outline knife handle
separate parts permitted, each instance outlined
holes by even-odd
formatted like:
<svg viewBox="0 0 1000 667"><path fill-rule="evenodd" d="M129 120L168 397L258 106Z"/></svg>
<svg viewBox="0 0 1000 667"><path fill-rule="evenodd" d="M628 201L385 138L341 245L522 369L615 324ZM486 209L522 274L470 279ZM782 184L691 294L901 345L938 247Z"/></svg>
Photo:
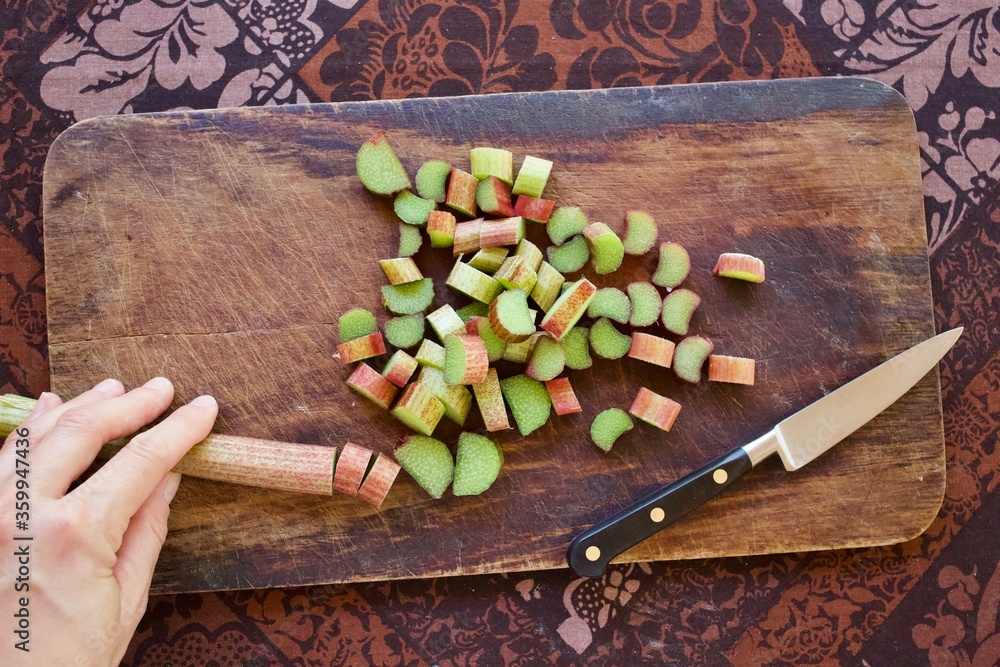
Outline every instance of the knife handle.
<svg viewBox="0 0 1000 667"><path fill-rule="evenodd" d="M611 559L654 534L715 496L754 466L744 447L738 447L682 478L662 488L608 519L579 534L571 543L567 556L570 568L580 576L595 577L603 573Z"/></svg>

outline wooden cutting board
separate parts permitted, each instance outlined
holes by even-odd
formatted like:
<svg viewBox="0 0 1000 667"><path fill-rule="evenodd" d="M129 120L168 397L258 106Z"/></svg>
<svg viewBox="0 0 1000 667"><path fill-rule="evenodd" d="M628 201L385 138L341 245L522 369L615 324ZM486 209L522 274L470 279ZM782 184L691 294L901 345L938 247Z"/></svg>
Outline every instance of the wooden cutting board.
<svg viewBox="0 0 1000 667"><path fill-rule="evenodd" d="M169 536L154 578L154 592L264 587L563 567L566 547L574 533L735 445L755 437L790 413L934 332L914 118L901 96L879 83L857 79L824 79L200 111L91 119L71 127L54 142L43 182L52 389L67 397L110 375L134 386L159 373L175 380L178 403L208 391L221 401L218 432L339 446L349 439L387 453L408 433L400 423L346 389L348 370L333 360L337 316L350 307L366 307L385 319L377 287L385 281L375 260L394 256L398 236L390 202L368 195L355 178L355 151L375 130L387 129L411 175L425 159L440 158L467 170L469 147L488 143L555 160L547 195L562 205L576 205L620 231L626 209L649 210L666 238L690 248L694 269L686 285L704 297L692 329L713 338L718 353L757 358L757 386L683 385L668 371L630 360L596 363L590 371L569 372L585 412L555 419L526 439L512 431L499 435L508 464L492 490L481 497L432 500L403 473L380 512L351 497L316 497L186 479L174 503ZM811 466L792 475L770 460L712 503L624 555L622 560L676 559L877 545L914 538L930 523L943 500L944 462L938 378L934 372L888 411ZM672 433L638 425L607 455L588 441L588 423L605 407L628 407L640 385L675 398L684 406ZM757 286L716 279L710 269L723 251L743 251L766 259L768 281ZM451 253L423 248L416 261L437 282L437 303L465 304L443 285ZM649 277L657 261L653 253L604 278L585 273L599 285L622 286ZM444 423L436 435L453 444L459 430ZM483 429L475 409L466 426ZM545 239L541 225L532 225L531 238Z"/></svg>

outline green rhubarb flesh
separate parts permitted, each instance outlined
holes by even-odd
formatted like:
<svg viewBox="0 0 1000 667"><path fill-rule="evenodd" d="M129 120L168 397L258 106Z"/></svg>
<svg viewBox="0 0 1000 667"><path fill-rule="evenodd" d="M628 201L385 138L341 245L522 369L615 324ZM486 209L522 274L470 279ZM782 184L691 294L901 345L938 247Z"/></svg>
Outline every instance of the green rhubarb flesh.
<svg viewBox="0 0 1000 667"><path fill-rule="evenodd" d="M683 339L675 348L672 365L677 376L684 381L696 384L701 381L701 370L713 348L713 343L706 338L695 336Z"/></svg>
<svg viewBox="0 0 1000 667"><path fill-rule="evenodd" d="M660 243L658 266L651 281L655 284L670 289L680 284L687 276L690 270L690 258L688 252L680 245L676 243Z"/></svg>
<svg viewBox="0 0 1000 667"><path fill-rule="evenodd" d="M514 336L528 336L536 331L533 317L527 303L527 296L523 290L516 289L501 293L491 305L491 310L495 310L496 316L502 326Z"/></svg>
<svg viewBox="0 0 1000 667"><path fill-rule="evenodd" d="M623 244L625 253L631 255L642 255L649 251L655 244L658 238L658 228L652 217L646 212L632 211L626 214L626 232Z"/></svg>
<svg viewBox="0 0 1000 667"><path fill-rule="evenodd" d="M394 452L394 457L403 469L407 471L416 482L435 499L440 499L454 478L455 466L451 452L444 443L434 438L423 436L411 436Z"/></svg>
<svg viewBox="0 0 1000 667"><path fill-rule="evenodd" d="M610 450L620 436L626 432L632 430L634 423L632 419L625 411L618 408L612 408L603 411L596 416L591 424L590 435L593 442L600 448L606 452Z"/></svg>
<svg viewBox="0 0 1000 667"><path fill-rule="evenodd" d="M424 336L424 323L425 319L422 313L411 314L388 319L385 324L385 337L390 344L398 348L410 348L420 343Z"/></svg>
<svg viewBox="0 0 1000 667"><path fill-rule="evenodd" d="M383 132L379 132L361 146L356 156L356 168L358 177L366 189L377 194L390 195L410 187L410 180L405 170L388 141L387 135Z"/></svg>
<svg viewBox="0 0 1000 667"><path fill-rule="evenodd" d="M447 180L452 167L447 163L439 160L431 160L424 163L419 169L415 178L416 190L420 197L439 203L445 202Z"/></svg>
<svg viewBox="0 0 1000 667"><path fill-rule="evenodd" d="M538 341L531 355L525 372L528 376L540 381L545 382L556 378L565 368L566 355L562 345L551 337L543 336Z"/></svg>
<svg viewBox="0 0 1000 667"><path fill-rule="evenodd" d="M662 304L662 323L667 330L678 335L684 335L688 333L690 321L702 298L688 289L677 289L667 295Z"/></svg>
<svg viewBox="0 0 1000 667"><path fill-rule="evenodd" d="M611 273L618 269L624 259L624 248L621 240L606 224L597 222L590 225L585 229L584 234L590 245L590 256L591 264L595 272L599 274L606 274Z"/></svg>
<svg viewBox="0 0 1000 667"><path fill-rule="evenodd" d="M575 326L563 337L562 344L565 355L565 363L568 368L575 370L583 370L591 367L593 362L590 355L589 328L585 327Z"/></svg>
<svg viewBox="0 0 1000 667"><path fill-rule="evenodd" d="M551 161L531 156L526 156L522 164L512 188L512 195L526 195L531 197L540 198L549 178L553 164Z"/></svg>
<svg viewBox="0 0 1000 667"><path fill-rule="evenodd" d="M631 346L631 337L618 331L609 319L601 318L590 328L590 346L594 353L601 358L610 359L619 359L627 354Z"/></svg>
<svg viewBox="0 0 1000 667"><path fill-rule="evenodd" d="M521 435L526 436L544 425L549 418L551 407L551 399L544 385L540 382L525 375L517 375L500 381L502 394L510 408Z"/></svg>
<svg viewBox="0 0 1000 667"><path fill-rule="evenodd" d="M496 335L490 326L487 313L487 315L479 319L476 324L478 335L483 341L487 351L488 361L493 362L503 359L507 344Z"/></svg>
<svg viewBox="0 0 1000 667"><path fill-rule="evenodd" d="M578 271L584 267L590 257L590 249L586 239L582 236L578 235L561 245L547 247L547 253L548 261L551 266L561 273L570 273Z"/></svg>
<svg viewBox="0 0 1000 667"><path fill-rule="evenodd" d="M480 317L487 318L489 312L488 305L480 302L473 302L458 309L456 313L463 322L467 323L474 317Z"/></svg>
<svg viewBox="0 0 1000 667"><path fill-rule="evenodd" d="M505 247L500 246L496 247L479 249L469 262L469 266L490 275L494 274L500 267L509 254L509 249Z"/></svg>
<svg viewBox="0 0 1000 667"><path fill-rule="evenodd" d="M632 305L628 296L618 288L601 288L595 293L587 308L587 316L593 318L606 317L620 323L628 323L631 317Z"/></svg>
<svg viewBox="0 0 1000 667"><path fill-rule="evenodd" d="M526 239L522 239L518 244L515 253L516 256L520 256L531 270L537 272L543 259L543 255L540 249L533 243Z"/></svg>
<svg viewBox="0 0 1000 667"><path fill-rule="evenodd" d="M453 335L445 338L444 342L446 353L446 357L444 375L445 381L450 385L463 385L468 383L464 381L468 364L467 349L460 339ZM485 343L483 347L485 350Z"/></svg>
<svg viewBox="0 0 1000 667"><path fill-rule="evenodd" d="M588 217L582 210L576 207L562 207L556 209L552 214L546 226L547 233L551 241L557 245L562 245L568 239L583 232L589 223Z"/></svg>
<svg viewBox="0 0 1000 667"><path fill-rule="evenodd" d="M383 304L392 312L398 315L407 315L422 312L430 306L434 297L433 278L426 278L421 280L398 285L382 285Z"/></svg>
<svg viewBox="0 0 1000 667"><path fill-rule="evenodd" d="M397 216L405 223L420 227L426 226L429 213L437 207L433 200L425 199L414 194L408 190L403 190L397 196L394 202L394 210Z"/></svg>
<svg viewBox="0 0 1000 667"><path fill-rule="evenodd" d="M421 344L415 356L416 361L422 365L442 370L444 369L445 361L445 351L444 347L428 339L424 339Z"/></svg>
<svg viewBox="0 0 1000 667"><path fill-rule="evenodd" d="M503 181L510 186L513 181L513 156L510 151L489 147L477 147L470 150L470 166L472 175L481 180L493 176Z"/></svg>
<svg viewBox="0 0 1000 667"><path fill-rule="evenodd" d="M399 243L397 256L402 257L410 257L416 254L419 250L422 244L422 235L419 227L401 223L399 226Z"/></svg>
<svg viewBox="0 0 1000 667"><path fill-rule="evenodd" d="M348 311L341 315L338 320L338 335L341 343L348 342L375 333L378 329L375 316L368 310L360 308L356 308Z"/></svg>
<svg viewBox="0 0 1000 667"><path fill-rule="evenodd" d="M464 432L459 436L454 474L453 490L454 496L463 496L478 495L488 490L498 477L504 459L501 448L490 439L478 434Z"/></svg>
<svg viewBox="0 0 1000 667"><path fill-rule="evenodd" d="M424 366L418 374L417 381L439 400L444 407L444 416L460 426L464 425L472 404L472 395L468 388L459 384L448 384L445 373L430 366Z"/></svg>
<svg viewBox="0 0 1000 667"><path fill-rule="evenodd" d="M627 285L627 292L632 304L632 312L629 324L634 327L647 327L655 323L660 317L662 302L659 293L655 286L650 283L635 282Z"/></svg>

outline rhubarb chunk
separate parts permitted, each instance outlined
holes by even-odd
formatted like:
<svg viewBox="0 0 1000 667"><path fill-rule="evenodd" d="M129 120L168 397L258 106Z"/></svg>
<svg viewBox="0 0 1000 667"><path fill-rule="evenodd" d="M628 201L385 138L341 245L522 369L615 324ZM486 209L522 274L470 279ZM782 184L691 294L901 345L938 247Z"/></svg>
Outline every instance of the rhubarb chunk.
<svg viewBox="0 0 1000 667"><path fill-rule="evenodd" d="M456 226L456 218L451 212L434 210L428 214L427 231L433 248L443 248L452 246L454 241Z"/></svg>
<svg viewBox="0 0 1000 667"><path fill-rule="evenodd" d="M525 375L518 375L500 381L503 396L510 407L516 424L522 436L526 436L541 427L548 420L551 408L551 401L548 393L543 384Z"/></svg>
<svg viewBox="0 0 1000 667"><path fill-rule="evenodd" d="M460 334L446 336L444 340L446 353L445 368L445 381L451 385L468 385L480 383L485 379L489 365L489 361L485 345L480 335Z"/></svg>
<svg viewBox="0 0 1000 667"><path fill-rule="evenodd" d="M594 353L601 358L610 359L617 359L626 355L631 347L631 340L630 336L620 333L607 318L600 318L590 329L590 346Z"/></svg>
<svg viewBox="0 0 1000 667"><path fill-rule="evenodd" d="M537 280L537 275L527 264L521 256L516 255L507 258L493 276L505 288L511 290L524 290L527 294L531 292Z"/></svg>
<svg viewBox="0 0 1000 667"><path fill-rule="evenodd" d="M687 335L690 321L695 311L700 304L701 298L692 291L685 289L676 289L665 297L662 308L662 323L667 330L678 335Z"/></svg>
<svg viewBox="0 0 1000 667"><path fill-rule="evenodd" d="M404 223L420 227L426 226L430 212L434 210L436 206L434 201L420 197L407 190L404 190L399 193L394 201L394 210L396 214Z"/></svg>
<svg viewBox="0 0 1000 667"><path fill-rule="evenodd" d="M560 273L547 262L543 261L539 264L536 276L536 284L529 295L543 311L547 312L559 297L565 280L564 276Z"/></svg>
<svg viewBox="0 0 1000 667"><path fill-rule="evenodd" d="M471 408L472 400L472 393L465 386L447 383L444 372L426 365L418 374L417 382L437 398L444 407L444 415L450 420L462 427Z"/></svg>
<svg viewBox="0 0 1000 667"><path fill-rule="evenodd" d="M644 422L665 431L670 431L681 409L681 405L673 400L655 393L645 387L641 387L629 411L631 415Z"/></svg>
<svg viewBox="0 0 1000 667"><path fill-rule="evenodd" d="M414 382L407 387L391 412L392 415L414 430L424 435L431 435L445 412L445 407L442 402L431 393L428 389L418 382Z"/></svg>
<svg viewBox="0 0 1000 667"><path fill-rule="evenodd" d="M582 210L576 207L560 207L553 212L546 226L547 232L551 241L557 245L562 245L568 239L583 232L589 223L588 218Z"/></svg>
<svg viewBox="0 0 1000 667"><path fill-rule="evenodd" d="M434 297L433 278L425 278L421 280L400 285L385 285L381 287L383 300L383 304L393 313L399 315L406 315L422 312L430 306Z"/></svg>
<svg viewBox="0 0 1000 667"><path fill-rule="evenodd" d="M455 496L465 496L478 495L488 490L498 477L504 460L502 452L498 445L484 436L464 431L459 437L454 475L453 492Z"/></svg>
<svg viewBox="0 0 1000 667"><path fill-rule="evenodd" d="M364 187L373 193L385 195L390 195L410 187L410 180L405 170L388 141L386 133L380 131L362 145L357 154L356 163L357 174Z"/></svg>
<svg viewBox="0 0 1000 667"><path fill-rule="evenodd" d="M648 213L636 211L626 213L626 232L623 244L625 253L631 255L643 255L655 245L658 238L658 228L652 217Z"/></svg>
<svg viewBox="0 0 1000 667"><path fill-rule="evenodd" d="M399 235L398 256L403 257L410 257L416 254L419 250L422 244L422 237L420 228L403 223L399 224Z"/></svg>
<svg viewBox="0 0 1000 667"><path fill-rule="evenodd" d="M500 267L509 254L509 249L505 247L480 248L469 262L469 266L490 275L494 274Z"/></svg>
<svg viewBox="0 0 1000 667"><path fill-rule="evenodd" d="M655 286L650 283L635 282L628 285L627 290L632 306L632 314L629 322L632 327L645 327L653 324L660 318L662 303L659 293Z"/></svg>
<svg viewBox="0 0 1000 667"><path fill-rule="evenodd" d="M722 253L719 258L713 270L717 276L741 280L753 283L761 283L765 278L765 267L763 261L753 256L739 253Z"/></svg>
<svg viewBox="0 0 1000 667"><path fill-rule="evenodd" d="M466 322L466 328L469 334L478 335L482 340L486 348L488 360L494 362L502 359L506 348L506 343L495 334L489 324L487 311L487 317L474 317Z"/></svg>
<svg viewBox="0 0 1000 667"><path fill-rule="evenodd" d="M628 296L618 288L600 288L595 294L588 307L587 316L593 318L606 317L617 322L625 324L629 322L631 316L632 306Z"/></svg>
<svg viewBox="0 0 1000 667"><path fill-rule="evenodd" d="M696 384L701 381L701 369L713 348L713 343L704 337L693 336L684 339L677 345L674 352L673 367L677 376L684 381Z"/></svg>
<svg viewBox="0 0 1000 667"><path fill-rule="evenodd" d="M432 160L424 163L417 172L415 179L416 190L420 197L439 203L444 203L446 196L446 189L448 177L451 171L451 167L448 163L438 160Z"/></svg>
<svg viewBox="0 0 1000 667"><path fill-rule="evenodd" d="M386 351L383 338L381 333L378 332L337 345L337 353L333 356L343 364L346 365L368 358L381 355Z"/></svg>
<svg viewBox="0 0 1000 667"><path fill-rule="evenodd" d="M543 336L538 341L532 352L525 370L525 374L530 377L545 382L551 380L561 374L565 367L565 353L561 344L549 336Z"/></svg>
<svg viewBox="0 0 1000 667"><path fill-rule="evenodd" d="M578 271L585 265L590 257L590 248L585 238L579 235L572 237L568 242L558 246L551 246L546 249L548 261L556 270L562 273L570 273Z"/></svg>
<svg viewBox="0 0 1000 667"><path fill-rule="evenodd" d="M511 199L510 187L497 177L491 176L479 182L476 192L476 202L480 210L486 214L496 216L511 217L516 215Z"/></svg>
<svg viewBox="0 0 1000 667"><path fill-rule="evenodd" d="M472 298L485 305L491 303L503 290L503 285L495 278L474 268L470 265L460 261L456 261L446 281L447 285L453 289Z"/></svg>
<svg viewBox="0 0 1000 667"><path fill-rule="evenodd" d="M526 156L519 171L512 189L512 195L525 195L536 198L540 197L547 183L553 165L551 161L531 156Z"/></svg>
<svg viewBox="0 0 1000 667"><path fill-rule="evenodd" d="M395 458L417 483L435 499L440 499L454 478L454 462L451 452L444 443L433 438L420 436L410 436L394 453Z"/></svg>
<svg viewBox="0 0 1000 667"><path fill-rule="evenodd" d="M565 362L567 367L574 370L584 370L591 367L593 362L590 355L589 338L589 328L586 327L576 326L567 333L562 340L562 344L566 358Z"/></svg>
<svg viewBox="0 0 1000 667"><path fill-rule="evenodd" d="M383 409L387 409L397 392L397 388L387 379L365 363L360 363L347 380L348 386Z"/></svg>
<svg viewBox="0 0 1000 667"><path fill-rule="evenodd" d="M579 320L585 312L596 291L596 287L585 277L575 283L560 296L546 314L540 325L542 329L549 332L557 341L561 341L566 334Z"/></svg>
<svg viewBox="0 0 1000 667"><path fill-rule="evenodd" d="M445 206L471 217L476 217L476 192L479 181L472 175L460 170L452 168L449 177L445 202Z"/></svg>
<svg viewBox="0 0 1000 667"><path fill-rule="evenodd" d="M473 391L483 419L486 429L491 432L506 430L510 428L498 377L496 369L490 368L487 373L486 379L481 383L472 386Z"/></svg>
<svg viewBox="0 0 1000 667"><path fill-rule="evenodd" d="M479 247L484 248L500 246L509 246L518 244L525 237L525 223L523 218L517 216L494 220L486 220L481 224L479 238Z"/></svg>
<svg viewBox="0 0 1000 667"><path fill-rule="evenodd" d="M477 219L457 224L453 242L453 256L457 257L462 254L476 251L480 249L480 232L483 221L482 217Z"/></svg>
<svg viewBox="0 0 1000 667"><path fill-rule="evenodd" d="M508 343L504 351L503 358L504 360L522 364L526 363L538 341L547 334L543 332L537 332L531 335L528 339L518 343Z"/></svg>
<svg viewBox="0 0 1000 667"><path fill-rule="evenodd" d="M527 304L527 298L524 290L512 290L503 292L490 304L489 319L490 327L497 336L506 343L518 343L524 341L536 330L533 319Z"/></svg>
<svg viewBox="0 0 1000 667"><path fill-rule="evenodd" d="M549 221L554 205L554 201L521 195L517 197L514 208L515 214L522 217L527 220L544 224Z"/></svg>
<svg viewBox="0 0 1000 667"><path fill-rule="evenodd" d="M459 308L456 312L464 323L468 324L471 319L478 317L488 317L488 306L481 302L476 301ZM469 329L467 325L467 332Z"/></svg>
<svg viewBox="0 0 1000 667"><path fill-rule="evenodd" d="M352 496L357 495L369 463L373 455L371 450L351 442L347 442L337 457L332 487L333 491Z"/></svg>
<svg viewBox="0 0 1000 667"><path fill-rule="evenodd" d="M518 244L515 253L516 256L522 257L528 267L533 271L537 272L543 259L543 255L540 249L533 243L526 239L522 239Z"/></svg>
<svg viewBox="0 0 1000 667"><path fill-rule="evenodd" d="M671 368L675 345L672 341L657 336L635 331L632 335L632 342L627 356L666 368Z"/></svg>
<svg viewBox="0 0 1000 667"><path fill-rule="evenodd" d="M388 319L385 324L385 336L389 343L395 347L404 349L412 347L420 343L424 336L425 327L424 323L425 319L423 313L417 313Z"/></svg>
<svg viewBox="0 0 1000 667"><path fill-rule="evenodd" d="M624 411L618 408L613 408L600 412L593 420L590 431L591 439L598 447L606 452L610 451L612 447L620 436L633 428L633 422L630 416Z"/></svg>
<svg viewBox="0 0 1000 667"><path fill-rule="evenodd" d="M401 388L404 387L418 367L418 361L403 350L397 350L389 359L382 373L384 377L397 387Z"/></svg>
<svg viewBox="0 0 1000 667"><path fill-rule="evenodd" d="M375 316L370 311L361 308L357 308L348 311L341 315L338 320L338 335L341 343L348 342L377 332L378 328Z"/></svg>
<svg viewBox="0 0 1000 667"><path fill-rule="evenodd" d="M755 384L755 360L750 358L744 358L719 355L709 355L708 360L708 381L731 383L751 386Z"/></svg>
<svg viewBox="0 0 1000 667"><path fill-rule="evenodd" d="M376 460L357 493L358 497L372 505L376 508L380 508L389 492L401 468L399 464L383 454L379 454Z"/></svg>
<svg viewBox="0 0 1000 667"><path fill-rule="evenodd" d="M513 156L510 151L489 147L477 147L470 150L470 163L472 175L478 179L484 179L490 177L496 177L508 185L513 184Z"/></svg>
<svg viewBox="0 0 1000 667"><path fill-rule="evenodd" d="M428 339L424 339L419 347L415 357L419 364L437 369L443 371L445 363L445 351L444 347Z"/></svg>
<svg viewBox="0 0 1000 667"><path fill-rule="evenodd" d="M611 273L618 269L624 259L624 248L621 240L605 223L595 222L584 229L583 234L590 246L590 258L592 267L598 275Z"/></svg>
<svg viewBox="0 0 1000 667"><path fill-rule="evenodd" d="M408 283L423 279L423 275L418 268L412 258L407 257L405 258L399 258L383 260L379 260L379 265L386 277L392 285L396 285Z"/></svg>
<svg viewBox="0 0 1000 667"><path fill-rule="evenodd" d="M560 416L582 412L582 408L577 399L569 379L564 377L547 381L545 384L556 414Z"/></svg>
<svg viewBox="0 0 1000 667"><path fill-rule="evenodd" d="M651 281L655 284L670 289L680 285L690 272L690 258L687 251L680 245L676 243L661 243L659 249L659 259L657 268Z"/></svg>
<svg viewBox="0 0 1000 667"><path fill-rule="evenodd" d="M446 304L433 312L427 316L427 320L439 339L443 342L448 335L455 334L463 334L467 333L464 323L452 306Z"/></svg>

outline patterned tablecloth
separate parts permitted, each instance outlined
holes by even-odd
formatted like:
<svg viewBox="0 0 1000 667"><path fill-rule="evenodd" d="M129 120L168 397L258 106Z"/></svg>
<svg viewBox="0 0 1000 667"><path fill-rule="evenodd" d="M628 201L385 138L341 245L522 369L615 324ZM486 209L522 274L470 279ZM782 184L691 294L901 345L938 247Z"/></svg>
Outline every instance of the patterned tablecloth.
<svg viewBox="0 0 1000 667"><path fill-rule="evenodd" d="M1000 447L1000 119L1000 5L987 0L560 0L520 3L516 0L6 0L0 15L0 148L0 216L0 391L35 394L48 388L40 179L47 149L57 134L76 121L96 115L196 108L826 75L865 75L900 89L917 114L938 329L963 325L967 333L942 367L948 471L945 505L925 535L905 544L885 548L614 567L603 580L583 581L565 571L153 598L125 660L126 665L453 665L822 664L988 666L1000 662Z"/></svg>

